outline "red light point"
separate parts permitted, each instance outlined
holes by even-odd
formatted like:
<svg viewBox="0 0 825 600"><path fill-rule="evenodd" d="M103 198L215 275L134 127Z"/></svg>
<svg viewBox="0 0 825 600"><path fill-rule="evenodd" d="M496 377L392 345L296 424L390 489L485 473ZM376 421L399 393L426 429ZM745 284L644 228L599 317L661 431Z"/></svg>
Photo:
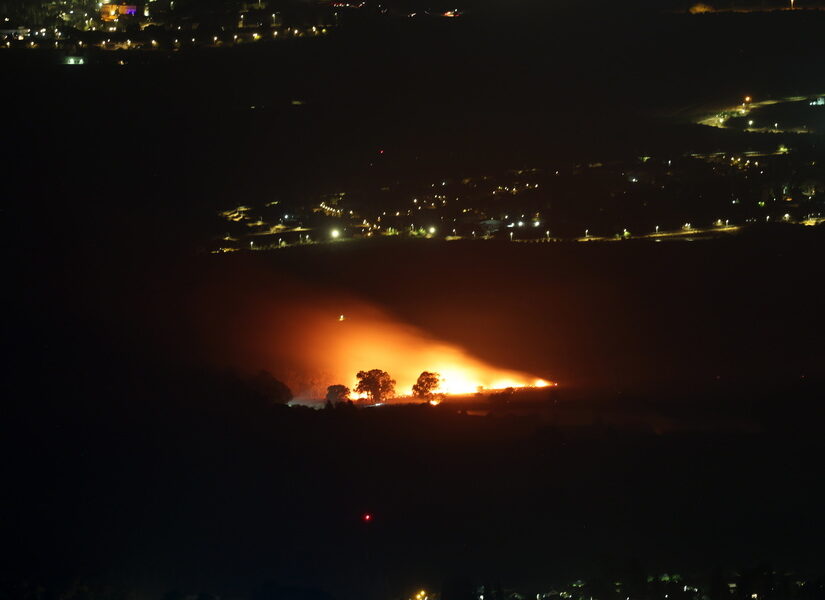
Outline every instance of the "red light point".
<svg viewBox="0 0 825 600"><path fill-rule="evenodd" d="M372 515L369 513L365 513L362 517L363 522L367 523L371 522L372 518Z"/></svg>
<svg viewBox="0 0 825 600"><path fill-rule="evenodd" d="M384 154L384 150L382 148L380 151L379 149L379 154Z"/></svg>

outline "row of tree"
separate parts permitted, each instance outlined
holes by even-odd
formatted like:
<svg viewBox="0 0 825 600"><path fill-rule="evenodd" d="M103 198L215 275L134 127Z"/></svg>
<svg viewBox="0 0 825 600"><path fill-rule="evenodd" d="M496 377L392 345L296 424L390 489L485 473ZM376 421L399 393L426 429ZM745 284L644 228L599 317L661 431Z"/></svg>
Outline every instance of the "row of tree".
<svg viewBox="0 0 825 600"><path fill-rule="evenodd" d="M325 398L327 405L336 405L355 401L370 404L381 403L396 395L396 381L385 371L377 368L367 371L360 371L356 374L358 381L353 391L343 383L328 386ZM272 376L269 372L262 371L249 380L247 385L255 394L268 403L279 404L287 404L293 397L291 390L283 383ZM439 397L438 390L441 384L441 376L434 372L424 371L419 376L411 389L411 396L427 403ZM353 392L358 395L356 399L350 398Z"/></svg>
<svg viewBox="0 0 825 600"><path fill-rule="evenodd" d="M362 397L368 403L373 404L382 402L394 396L396 382L387 372L380 369L373 369L368 371L360 371L356 374L358 381L354 391ZM412 387L412 396L423 401L432 401L437 395L436 391L439 387L441 382L440 375L434 372L424 371L419 376L416 382ZM328 385L326 397L327 406L331 406L352 401L350 397L351 389L343 384Z"/></svg>

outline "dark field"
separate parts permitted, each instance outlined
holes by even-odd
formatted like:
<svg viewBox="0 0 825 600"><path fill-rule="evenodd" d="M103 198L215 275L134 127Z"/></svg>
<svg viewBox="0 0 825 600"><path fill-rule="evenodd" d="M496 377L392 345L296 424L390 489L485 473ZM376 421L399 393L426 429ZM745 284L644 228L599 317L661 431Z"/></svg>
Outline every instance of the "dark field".
<svg viewBox="0 0 825 600"><path fill-rule="evenodd" d="M821 292L812 274L822 243L820 231L809 229L698 243L556 245L356 243L219 259L203 257L129 281L126 295L78 308L69 322L44 312L32 323L17 322L18 358L27 348L43 359L16 373L17 388L4 432L7 478L18 482L6 497L10 570L42 577L114 581L156 592L174 587L246 596L264 580L327 590L342 598L426 585L436 589L446 577L487 577L528 590L554 580L620 571L633 556L652 569L706 570L761 561L806 572L821 564L819 507L824 499L819 473L822 407ZM262 406L225 367L250 347L227 347L222 327L244 320L255 296L279 296L282 303L355 295L389 307L400 317L494 362L552 376L563 383L546 406L499 407L490 417L457 414L455 405L346 412ZM213 328L174 307L195 306L213 316ZM368 533L358 519L365 510L377 515ZM99 298L108 292L91 281L84 297ZM366 267L389 277L356 279Z"/></svg>

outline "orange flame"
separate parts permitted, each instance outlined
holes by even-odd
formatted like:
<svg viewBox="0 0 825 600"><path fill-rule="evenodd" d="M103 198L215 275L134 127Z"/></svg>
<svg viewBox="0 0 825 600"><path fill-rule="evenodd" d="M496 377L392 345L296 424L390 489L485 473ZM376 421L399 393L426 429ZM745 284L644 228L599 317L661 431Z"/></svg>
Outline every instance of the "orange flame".
<svg viewBox="0 0 825 600"><path fill-rule="evenodd" d="M409 396L412 386L423 370L440 374L440 385L436 392L451 395L473 394L480 391L510 388L545 387L553 385L549 382L517 371L495 367L470 355L459 347L431 339L416 329L388 321L371 314L369 318L349 320L339 328L337 335L346 340L337 359L339 366L351 365L348 379L353 389L357 381L353 378L355 371L367 368L379 368L387 371L396 381L396 393L400 396Z"/></svg>
<svg viewBox="0 0 825 600"><path fill-rule="evenodd" d="M534 375L492 365L456 345L438 340L419 329L401 322L371 304L336 293L325 294L296 288L287 299L281 295L244 294L234 291L205 304L203 329L213 341L217 353L247 372L265 369L289 385L299 401L314 402L324 397L328 385L343 384L355 389L357 371L376 369L387 371L396 381L396 394L402 397L411 395L413 385L423 371L437 372L441 379L440 394L461 395L504 388L545 387L553 384ZM220 328L215 326L214 314L225 316Z"/></svg>

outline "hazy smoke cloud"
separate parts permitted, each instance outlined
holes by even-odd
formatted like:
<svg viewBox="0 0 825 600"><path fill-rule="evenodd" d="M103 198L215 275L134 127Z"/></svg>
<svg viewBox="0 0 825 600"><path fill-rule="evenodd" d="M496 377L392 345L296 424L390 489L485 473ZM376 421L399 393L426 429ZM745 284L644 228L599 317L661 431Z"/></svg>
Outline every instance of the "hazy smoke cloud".
<svg viewBox="0 0 825 600"><path fill-rule="evenodd" d="M341 384L354 388L357 370L384 369L397 381L396 389L399 395L408 395L413 384L423 370L439 372L443 380L442 391L456 393L473 393L478 387L497 388L533 384L539 381L535 376L498 368L473 357L470 351L433 338L424 331L400 321L379 307L335 290L281 282L277 285L249 285L249 278L241 286L236 279L219 290L200 291L198 295L197 325L213 357L243 371L267 370L287 383L299 399L308 400L322 398L328 385Z"/></svg>

